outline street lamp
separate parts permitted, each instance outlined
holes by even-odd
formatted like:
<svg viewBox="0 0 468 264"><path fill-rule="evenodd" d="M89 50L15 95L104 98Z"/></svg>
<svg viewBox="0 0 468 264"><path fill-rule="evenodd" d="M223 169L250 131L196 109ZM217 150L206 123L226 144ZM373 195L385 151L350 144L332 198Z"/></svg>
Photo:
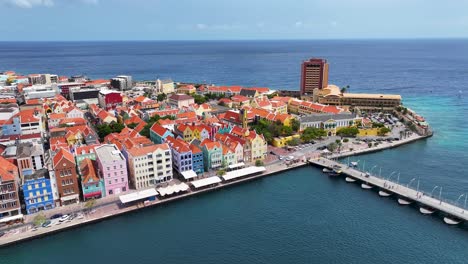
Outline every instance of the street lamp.
<svg viewBox="0 0 468 264"><path fill-rule="evenodd" d="M372 173L373 169L377 167L377 165L374 165L369 172L370 175L372 175Z"/></svg>
<svg viewBox="0 0 468 264"><path fill-rule="evenodd" d="M438 188L440 187L436 185L432 190L430 196L433 197L433 192Z"/></svg>
<svg viewBox="0 0 468 264"><path fill-rule="evenodd" d="M414 178L412 179L411 180L407 185L407 188L410 188L411 183L415 180L416 180L416 178Z"/></svg>
<svg viewBox="0 0 468 264"><path fill-rule="evenodd" d="M389 182L391 178L394 173L396 173L396 171L392 171L392 172L388 178L387 179Z"/></svg>

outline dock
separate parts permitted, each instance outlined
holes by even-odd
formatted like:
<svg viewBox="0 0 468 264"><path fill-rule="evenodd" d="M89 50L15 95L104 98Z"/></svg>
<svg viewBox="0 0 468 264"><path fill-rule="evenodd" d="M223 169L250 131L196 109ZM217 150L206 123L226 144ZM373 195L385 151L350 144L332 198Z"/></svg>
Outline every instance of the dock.
<svg viewBox="0 0 468 264"><path fill-rule="evenodd" d="M398 197L398 202L402 205L408 205L414 203L418 206L422 214L431 214L438 211L445 215L444 220L445 223L451 225L459 224L463 221L468 221L468 212L465 214L466 209L454 204L430 196L418 190L413 189L408 186L375 176L330 159L321 157L316 159L310 159L309 164L322 168L326 168L330 170L339 165L341 171L341 175L347 176L347 182L360 181L362 189L370 189L374 188L379 190L379 195L383 197L392 196L392 195Z"/></svg>

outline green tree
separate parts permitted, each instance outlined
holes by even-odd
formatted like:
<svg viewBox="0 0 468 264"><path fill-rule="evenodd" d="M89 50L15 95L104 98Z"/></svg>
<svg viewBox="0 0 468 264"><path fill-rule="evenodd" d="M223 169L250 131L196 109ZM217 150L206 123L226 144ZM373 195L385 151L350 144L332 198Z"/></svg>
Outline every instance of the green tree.
<svg viewBox="0 0 468 264"><path fill-rule="evenodd" d="M136 123L131 123L127 125L127 127L133 129L139 125Z"/></svg>
<svg viewBox="0 0 468 264"><path fill-rule="evenodd" d="M294 139L289 140L285 143L287 143L287 145L292 146L298 146L300 144L300 140L297 138L292 138Z"/></svg>
<svg viewBox="0 0 468 264"><path fill-rule="evenodd" d="M386 127L383 127L379 129L377 133L379 137L380 136L384 136L390 132L391 132L391 129L390 129Z"/></svg>
<svg viewBox="0 0 468 264"><path fill-rule="evenodd" d="M226 174L226 171L223 169L219 169L221 170L218 170L216 174L219 176L222 176Z"/></svg>
<svg viewBox="0 0 468 264"><path fill-rule="evenodd" d="M33 222L34 226L40 226L47 221L47 219L44 214L39 214L34 217Z"/></svg>
<svg viewBox="0 0 468 264"><path fill-rule="evenodd" d="M294 132L298 132L300 128L300 124L299 120L295 119L292 119L291 122L291 127Z"/></svg>
<svg viewBox="0 0 468 264"><path fill-rule="evenodd" d="M264 162L263 161L258 159L258 160L255 161L255 166L260 167L260 166L264 166Z"/></svg>
<svg viewBox="0 0 468 264"><path fill-rule="evenodd" d="M93 197L93 199L91 199L87 201L86 202L84 205L85 210L89 211L96 205L96 201Z"/></svg>
<svg viewBox="0 0 468 264"><path fill-rule="evenodd" d="M101 141L108 135L111 133L112 133L112 131L111 127L107 124L100 124L102 125L97 125L97 130L99 138L100 136Z"/></svg>
<svg viewBox="0 0 468 264"><path fill-rule="evenodd" d="M342 93L345 93L349 90L350 86L348 85L343 87L340 89L341 94Z"/></svg>
<svg viewBox="0 0 468 264"><path fill-rule="evenodd" d="M371 143L373 142L369 142L368 144L368 148L371 148L373 144Z"/></svg>
<svg viewBox="0 0 468 264"><path fill-rule="evenodd" d="M325 130L319 128L309 127L305 129L301 135L301 140L306 143L308 143L316 139L319 139L326 136L327 134Z"/></svg>
<svg viewBox="0 0 468 264"><path fill-rule="evenodd" d="M167 99L167 95L165 93L161 93L157 95L157 101L161 102L166 100Z"/></svg>
<svg viewBox="0 0 468 264"><path fill-rule="evenodd" d="M334 142L331 143L327 145L327 149L332 152L336 150L338 148L338 144Z"/></svg>
<svg viewBox="0 0 468 264"><path fill-rule="evenodd" d="M197 94L193 94L192 97L194 98L194 102L197 104L202 104L206 102L207 101L207 97L206 99L205 96Z"/></svg>
<svg viewBox="0 0 468 264"><path fill-rule="evenodd" d="M343 127L339 129L338 129L336 133L338 136L347 137L354 137L359 133L359 129L355 127Z"/></svg>
<svg viewBox="0 0 468 264"><path fill-rule="evenodd" d="M349 139L348 138L344 138L343 141L345 143L349 142Z"/></svg>

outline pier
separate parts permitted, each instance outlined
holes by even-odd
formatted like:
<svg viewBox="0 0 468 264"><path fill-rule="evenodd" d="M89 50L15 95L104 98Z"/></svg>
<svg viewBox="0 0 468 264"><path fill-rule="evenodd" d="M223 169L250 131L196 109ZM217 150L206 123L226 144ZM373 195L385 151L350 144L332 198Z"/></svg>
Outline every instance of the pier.
<svg viewBox="0 0 468 264"><path fill-rule="evenodd" d="M429 196L419 190L415 190L405 185L384 179L368 173L360 171L357 169L330 159L321 157L316 159L310 159L309 162L312 165L330 170L337 166L340 166L340 174L345 175L347 182L351 182L360 181L362 189L371 189L375 188L379 190L379 195L383 197L394 196L398 197L399 204L404 205L408 205L413 203L417 204L422 214L431 214L437 211L441 212L446 215L444 218L444 223L451 225L459 224L463 221L468 221L468 212L465 214L466 209L458 206L457 204L452 204L437 198Z"/></svg>

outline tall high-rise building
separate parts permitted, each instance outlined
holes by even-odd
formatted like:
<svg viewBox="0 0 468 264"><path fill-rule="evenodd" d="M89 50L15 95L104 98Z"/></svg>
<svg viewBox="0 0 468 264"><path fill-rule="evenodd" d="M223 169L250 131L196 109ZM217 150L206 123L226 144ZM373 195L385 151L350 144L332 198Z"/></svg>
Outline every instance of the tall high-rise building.
<svg viewBox="0 0 468 264"><path fill-rule="evenodd" d="M315 88L316 89L322 89L328 87L328 69L329 65L325 59L313 58L309 60L302 63L301 72L301 94L308 94L312 95Z"/></svg>

